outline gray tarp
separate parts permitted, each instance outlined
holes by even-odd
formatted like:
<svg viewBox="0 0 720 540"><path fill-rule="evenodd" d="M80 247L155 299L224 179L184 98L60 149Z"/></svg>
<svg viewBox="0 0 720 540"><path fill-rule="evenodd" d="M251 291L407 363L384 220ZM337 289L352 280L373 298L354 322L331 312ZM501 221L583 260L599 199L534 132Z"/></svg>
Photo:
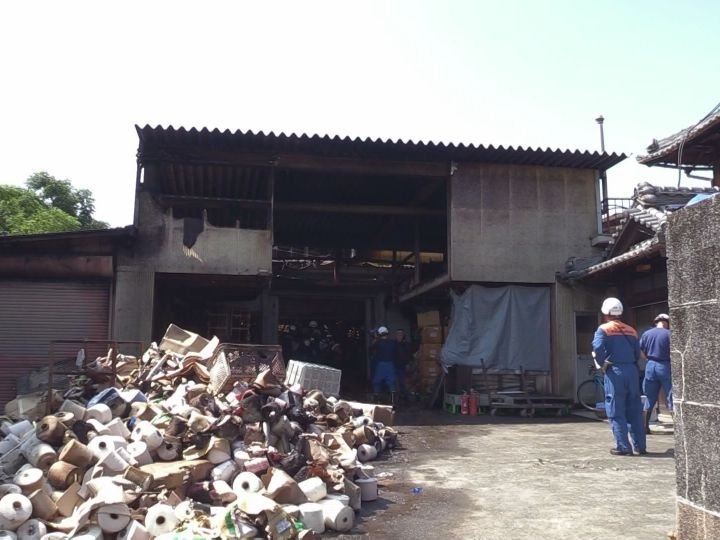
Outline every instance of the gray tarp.
<svg viewBox="0 0 720 540"><path fill-rule="evenodd" d="M462 295L452 294L453 301L452 324L446 342L441 351L442 362L447 365L463 365L480 366L483 358L486 367L505 370L518 370L521 366L527 371L550 371L550 319L549 288L512 285L494 288L472 285Z"/></svg>

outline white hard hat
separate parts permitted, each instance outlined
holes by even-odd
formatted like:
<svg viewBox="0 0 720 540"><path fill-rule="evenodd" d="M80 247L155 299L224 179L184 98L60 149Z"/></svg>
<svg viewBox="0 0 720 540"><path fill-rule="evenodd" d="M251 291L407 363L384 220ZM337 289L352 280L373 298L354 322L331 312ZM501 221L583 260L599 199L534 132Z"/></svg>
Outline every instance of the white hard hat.
<svg viewBox="0 0 720 540"><path fill-rule="evenodd" d="M611 297L605 299L603 303L601 308L601 312L605 315L620 316L623 312L623 304L617 298Z"/></svg>
<svg viewBox="0 0 720 540"><path fill-rule="evenodd" d="M385 335L389 333L388 328L384 326L380 326L377 330L377 334L380 335Z"/></svg>
<svg viewBox="0 0 720 540"><path fill-rule="evenodd" d="M654 320L655 323L662 321L669 322L670 320L670 318L668 314L662 313L656 316Z"/></svg>

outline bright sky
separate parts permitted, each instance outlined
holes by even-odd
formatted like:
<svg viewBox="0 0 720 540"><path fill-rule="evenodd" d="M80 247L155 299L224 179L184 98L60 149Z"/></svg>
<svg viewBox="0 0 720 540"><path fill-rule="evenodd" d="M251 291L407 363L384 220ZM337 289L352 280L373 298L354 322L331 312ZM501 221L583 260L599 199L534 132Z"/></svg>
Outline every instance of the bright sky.
<svg viewBox="0 0 720 540"><path fill-rule="evenodd" d="M664 137L701 119L720 99L720 2L663 0L387 1L191 2L146 0L118 2L3 2L0 8L0 154L0 183L22 184L32 172L44 170L95 192L98 217L118 227L132 222L137 140L134 124L330 134L414 140L590 149L599 149L598 114L605 116L607 150L632 154L627 161L609 171L611 196L630 196L634 185L643 180L666 185L677 184L677 173L637 165L635 159L655 137Z"/></svg>

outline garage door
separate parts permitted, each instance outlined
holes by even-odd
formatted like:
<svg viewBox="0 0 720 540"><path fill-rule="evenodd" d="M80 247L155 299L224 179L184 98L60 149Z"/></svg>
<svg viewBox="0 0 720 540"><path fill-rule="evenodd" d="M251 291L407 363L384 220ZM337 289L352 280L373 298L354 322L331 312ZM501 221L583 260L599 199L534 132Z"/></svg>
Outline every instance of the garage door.
<svg viewBox="0 0 720 540"><path fill-rule="evenodd" d="M54 340L93 339L108 339L110 282L41 281L25 280L1 280L0 285L0 368L2 372L0 379L0 405L16 396L16 381L19 375L26 374L33 369L47 366L50 342ZM60 352L65 355L72 355L77 346L65 346Z"/></svg>

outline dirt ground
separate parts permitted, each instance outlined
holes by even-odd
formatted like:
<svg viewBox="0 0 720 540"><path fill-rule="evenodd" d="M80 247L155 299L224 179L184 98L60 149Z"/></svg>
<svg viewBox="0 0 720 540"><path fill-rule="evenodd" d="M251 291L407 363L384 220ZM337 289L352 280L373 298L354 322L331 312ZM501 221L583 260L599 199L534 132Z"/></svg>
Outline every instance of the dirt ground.
<svg viewBox="0 0 720 540"><path fill-rule="evenodd" d="M380 500L364 504L356 535L342 535L341 538L404 539L552 539L653 540L664 539L674 524L675 478L672 435L649 436L649 456L611 457L612 436L606 423L570 417L566 418L465 417L434 411L416 410L400 414L397 426L401 433L402 448L374 464L381 479Z"/></svg>

